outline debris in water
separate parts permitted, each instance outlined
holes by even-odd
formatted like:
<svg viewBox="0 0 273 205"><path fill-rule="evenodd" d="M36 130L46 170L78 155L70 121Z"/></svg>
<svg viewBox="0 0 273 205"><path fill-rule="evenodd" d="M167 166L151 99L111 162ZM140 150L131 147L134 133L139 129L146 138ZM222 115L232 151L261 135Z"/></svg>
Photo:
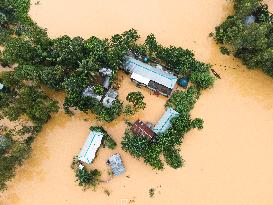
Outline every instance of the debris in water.
<svg viewBox="0 0 273 205"><path fill-rule="evenodd" d="M213 69L211 69L212 73L218 78L221 79L220 75Z"/></svg>

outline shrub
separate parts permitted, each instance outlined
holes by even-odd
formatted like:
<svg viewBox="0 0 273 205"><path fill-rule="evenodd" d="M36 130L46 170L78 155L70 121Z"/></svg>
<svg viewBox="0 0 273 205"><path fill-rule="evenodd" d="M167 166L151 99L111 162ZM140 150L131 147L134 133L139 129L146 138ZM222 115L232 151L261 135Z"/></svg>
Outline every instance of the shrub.
<svg viewBox="0 0 273 205"><path fill-rule="evenodd" d="M77 180L79 184L79 186L81 186L85 189L91 188L91 187L95 188L99 182L99 178L101 175L101 174L97 169L91 170L89 171L84 168L82 170L80 169L77 170L76 173Z"/></svg>

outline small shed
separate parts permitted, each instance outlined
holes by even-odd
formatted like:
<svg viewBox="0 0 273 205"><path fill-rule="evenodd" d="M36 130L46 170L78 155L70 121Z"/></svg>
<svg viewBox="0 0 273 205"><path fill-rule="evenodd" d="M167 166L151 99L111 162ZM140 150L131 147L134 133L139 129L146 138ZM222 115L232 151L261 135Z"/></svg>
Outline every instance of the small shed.
<svg viewBox="0 0 273 205"><path fill-rule="evenodd" d="M156 134L163 133L168 129L171 127L171 120L175 117L179 116L179 113L173 109L169 107L168 107L165 112L161 118L158 122L153 129L153 130Z"/></svg>
<svg viewBox="0 0 273 205"><path fill-rule="evenodd" d="M146 124L143 122L139 120L138 120L132 125L131 130L132 132L137 135L146 137L150 140L154 140L153 139L156 135L154 131Z"/></svg>
<svg viewBox="0 0 273 205"><path fill-rule="evenodd" d="M117 91L113 90L114 89L109 89L105 95L102 102L104 104L102 105L108 108L112 107L114 100L115 102L118 95Z"/></svg>
<svg viewBox="0 0 273 205"><path fill-rule="evenodd" d="M118 176L122 174L126 171L124 166L122 162L122 160L120 154L117 154L119 153L113 155L108 159L107 163L110 167L111 166L112 171L114 175L114 176Z"/></svg>
<svg viewBox="0 0 273 205"><path fill-rule="evenodd" d="M91 164L95 157L95 155L97 151L101 144L101 142L103 138L103 133L95 131L91 131L88 137L85 142L84 146L83 146L81 151L78 157L79 160L88 164Z"/></svg>

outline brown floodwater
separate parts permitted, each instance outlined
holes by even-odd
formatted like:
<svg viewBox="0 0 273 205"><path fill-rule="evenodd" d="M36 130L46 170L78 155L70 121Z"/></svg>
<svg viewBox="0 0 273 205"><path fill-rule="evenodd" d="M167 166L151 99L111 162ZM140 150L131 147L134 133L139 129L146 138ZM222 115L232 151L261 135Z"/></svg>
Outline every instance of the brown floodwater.
<svg viewBox="0 0 273 205"><path fill-rule="evenodd" d="M125 0L40 0L40 5L32 5L30 13L33 19L41 26L47 28L51 38L66 34L73 37L79 35L87 38L92 35L107 37L134 27L143 35L155 33L160 43L167 45L171 44L191 49L195 52L198 59L213 64L213 68L221 75L222 79L217 81L212 89L204 91L192 112L192 117L202 117L205 122L203 131L194 130L188 133L181 148L181 153L186 161L185 165L182 169L174 170L168 167L163 171L155 171L121 150L120 145L114 152L101 148L93 166L99 168L106 174L108 168L104 163L110 154L117 152L121 153L127 172L122 176L114 178L109 184L101 184L95 192L89 190L84 192L75 182L74 174L70 167L72 157L78 154L88 134L88 128L95 123L94 116L90 115L79 114L71 118L60 112L47 124L33 145L33 155L17 172L16 176L9 184L8 190L0 195L0 205L76 205L124 205L128 204L145 205L162 204L183 205L273 205L273 80L258 70L248 70L237 60L232 57L221 55L212 39L207 36L228 14L231 10L230 2L223 0L212 0L208 1L200 0L189 1L185 0L152 0L148 1L142 0L137 2ZM152 96L148 90L140 89L145 95L146 109L134 117L153 122L157 121L162 115L166 98ZM124 119L120 118L117 122L105 126L117 142L120 142L125 128ZM123 100L129 91L138 90L127 77L120 74L121 83L120 96ZM151 199L148 192L149 188L155 188L155 196ZM59 99L63 98L62 94L52 94ZM111 194L107 196L103 189L109 190ZM272 9L273 2L268 0L270 4Z"/></svg>

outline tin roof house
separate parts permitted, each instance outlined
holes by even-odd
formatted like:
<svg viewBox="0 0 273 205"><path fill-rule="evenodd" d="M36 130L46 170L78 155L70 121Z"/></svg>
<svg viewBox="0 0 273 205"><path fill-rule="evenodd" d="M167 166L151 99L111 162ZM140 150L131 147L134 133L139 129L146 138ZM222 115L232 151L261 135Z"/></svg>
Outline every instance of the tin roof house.
<svg viewBox="0 0 273 205"><path fill-rule="evenodd" d="M171 120L176 117L179 116L179 113L173 109L169 107L168 107L163 115L156 125L154 126L153 131L154 132L157 134L163 133L168 129L171 127Z"/></svg>
<svg viewBox="0 0 273 205"><path fill-rule="evenodd" d="M103 138L103 133L95 131L91 131L82 148L80 153L78 157L79 160L88 164L91 164L95 157L97 151L101 144L101 142Z"/></svg>
<svg viewBox="0 0 273 205"><path fill-rule="evenodd" d="M142 62L132 57L127 56L124 64L124 68L123 69L127 72L131 73L131 79L139 83L144 85L150 89L160 93L165 96L170 96L175 86L177 81L177 77L172 74L168 72L163 70L161 66L154 67L148 64Z"/></svg>
<svg viewBox="0 0 273 205"><path fill-rule="evenodd" d="M108 108L111 108L114 102L115 101L116 101L118 95L117 91L113 90L114 89L109 89L104 96L102 101L103 105L104 106Z"/></svg>
<svg viewBox="0 0 273 205"><path fill-rule="evenodd" d="M111 88L110 87L110 80L113 74L113 71L109 68L101 68L99 71L99 72L104 78L103 86L104 88L104 94L100 95L96 94L94 91L95 86L92 85L87 87L83 92L82 95L86 97L90 97L95 99L101 103L102 103L104 107L111 108L113 104L113 102L117 100L118 95L117 91Z"/></svg>
<svg viewBox="0 0 273 205"><path fill-rule="evenodd" d="M114 176L118 176L122 174L126 171L124 166L122 162L122 160L120 154L116 154L112 155L108 160L107 163L111 168L114 175Z"/></svg>
<svg viewBox="0 0 273 205"><path fill-rule="evenodd" d="M99 71L99 72L104 78L103 86L105 89L109 89L110 85L110 81L112 74L113 76L113 71L109 68L101 68Z"/></svg>
<svg viewBox="0 0 273 205"><path fill-rule="evenodd" d="M150 140L153 140L156 135L156 133L145 123L139 120L138 120L132 125L131 130L134 134L141 136L146 137Z"/></svg>

